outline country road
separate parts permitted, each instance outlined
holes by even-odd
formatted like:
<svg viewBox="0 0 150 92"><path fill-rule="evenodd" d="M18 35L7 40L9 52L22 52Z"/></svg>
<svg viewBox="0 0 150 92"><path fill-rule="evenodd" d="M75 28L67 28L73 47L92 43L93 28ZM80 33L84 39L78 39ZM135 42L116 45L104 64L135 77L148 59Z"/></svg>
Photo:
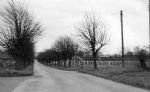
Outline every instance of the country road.
<svg viewBox="0 0 150 92"><path fill-rule="evenodd" d="M150 92L150 91L145 90L138 88L133 87L126 85L114 82L100 78L85 74L77 73L78 72L66 71L60 70L52 68L47 67L37 62L35 62L35 70L34 68L35 75L34 75L35 77L29 79L23 82L11 92Z"/></svg>

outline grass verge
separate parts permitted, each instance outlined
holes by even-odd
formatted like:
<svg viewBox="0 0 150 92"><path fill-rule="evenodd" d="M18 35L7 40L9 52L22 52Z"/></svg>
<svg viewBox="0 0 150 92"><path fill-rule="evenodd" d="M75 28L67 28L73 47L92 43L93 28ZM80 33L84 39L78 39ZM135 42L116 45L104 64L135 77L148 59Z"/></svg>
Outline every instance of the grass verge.
<svg viewBox="0 0 150 92"><path fill-rule="evenodd" d="M99 70L101 69L96 70L88 69L81 69L77 71L83 73L87 74L94 75L94 76L103 78L111 80L117 82L127 84L132 86L141 88L150 90L150 72L148 71L143 70L135 71L126 71L125 69L121 69L116 71L115 70L114 68L108 68L110 69L104 68L103 69Z"/></svg>

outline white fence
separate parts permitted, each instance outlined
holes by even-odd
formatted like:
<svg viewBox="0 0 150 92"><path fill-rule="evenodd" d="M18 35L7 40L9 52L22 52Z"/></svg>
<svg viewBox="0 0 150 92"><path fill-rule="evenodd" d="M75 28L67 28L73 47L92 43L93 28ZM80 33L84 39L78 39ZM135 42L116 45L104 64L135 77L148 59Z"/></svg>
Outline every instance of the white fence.
<svg viewBox="0 0 150 92"><path fill-rule="evenodd" d="M122 65L122 61L97 61L97 66L100 67L105 67L109 66L114 67L121 67ZM87 67L85 66L89 67L93 67L93 61L78 61L80 62L75 62L74 61L73 66L80 66ZM138 61L125 61L124 64L125 62L125 67L140 67L140 62ZM146 64L149 68L150 66L150 61L146 61Z"/></svg>

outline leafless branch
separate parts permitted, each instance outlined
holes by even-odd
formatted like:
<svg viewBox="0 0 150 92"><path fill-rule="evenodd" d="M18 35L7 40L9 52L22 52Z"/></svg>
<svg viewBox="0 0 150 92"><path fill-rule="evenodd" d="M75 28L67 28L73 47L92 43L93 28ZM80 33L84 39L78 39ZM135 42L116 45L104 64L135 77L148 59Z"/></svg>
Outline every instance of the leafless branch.
<svg viewBox="0 0 150 92"><path fill-rule="evenodd" d="M95 58L96 58L96 55L100 49L104 46L108 44L109 40L108 38L108 34L106 30L106 27L102 20L99 20L95 15L95 14L86 13L84 17L84 19L79 25L77 28L79 34L77 35L81 38L81 42L91 50L93 54L93 58ZM95 63L97 61L94 59Z"/></svg>

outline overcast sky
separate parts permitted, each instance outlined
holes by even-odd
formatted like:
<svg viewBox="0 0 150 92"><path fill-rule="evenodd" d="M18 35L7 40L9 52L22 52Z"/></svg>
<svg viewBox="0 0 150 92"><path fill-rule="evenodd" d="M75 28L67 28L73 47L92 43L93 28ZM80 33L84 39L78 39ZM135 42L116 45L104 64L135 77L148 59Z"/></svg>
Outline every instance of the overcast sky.
<svg viewBox="0 0 150 92"><path fill-rule="evenodd" d="M42 51L46 49L51 47L55 40L60 36L65 35L69 35L73 38L76 38L77 30L73 27L76 25L80 22L83 18L84 13L88 11L94 11L98 17L101 17L105 23L107 27L108 32L111 33L111 37L109 45L104 48L103 48L104 53L108 53L111 54L119 52L119 49L121 49L121 41L120 14L120 10L123 10L124 24L124 33L125 47L129 47L131 50L136 46L143 46L148 45L149 38L148 23L148 0L18 0L24 2L37 18L39 20L40 20L45 30L36 45L36 51Z"/></svg>

